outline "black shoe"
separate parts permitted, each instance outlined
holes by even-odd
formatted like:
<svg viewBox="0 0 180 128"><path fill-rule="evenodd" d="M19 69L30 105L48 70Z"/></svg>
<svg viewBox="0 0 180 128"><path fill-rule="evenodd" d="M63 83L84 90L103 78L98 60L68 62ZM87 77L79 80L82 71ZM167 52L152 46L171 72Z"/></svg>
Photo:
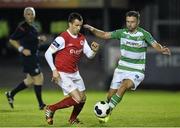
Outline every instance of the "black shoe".
<svg viewBox="0 0 180 128"><path fill-rule="evenodd" d="M5 92L6 98L7 96L8 103L9 103L11 108L13 109L14 107L13 102L14 100L12 96L11 97L11 92L9 91L7 92Z"/></svg>
<svg viewBox="0 0 180 128"><path fill-rule="evenodd" d="M44 110L46 105L47 104L43 104L39 106L39 110Z"/></svg>

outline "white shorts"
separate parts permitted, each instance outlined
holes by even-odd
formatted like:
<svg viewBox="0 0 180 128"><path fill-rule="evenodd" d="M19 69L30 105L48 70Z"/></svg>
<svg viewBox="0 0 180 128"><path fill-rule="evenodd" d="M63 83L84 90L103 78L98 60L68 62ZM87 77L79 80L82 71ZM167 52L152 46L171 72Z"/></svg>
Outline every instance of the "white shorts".
<svg viewBox="0 0 180 128"><path fill-rule="evenodd" d="M60 80L58 85L62 88L64 95L67 95L73 91L73 90L78 89L80 92L85 90L85 86L83 80L80 75L79 72L80 71L76 71L78 72L72 73L59 72L61 79L62 80Z"/></svg>
<svg viewBox="0 0 180 128"><path fill-rule="evenodd" d="M129 79L133 81L134 85L134 88L130 88L133 90L137 90L136 89L141 82L142 82L144 78L144 74L139 72L135 72L123 70L121 70L117 68L116 68L114 72L113 78L111 84L110 88L113 89L117 89L121 86L121 82L125 79Z"/></svg>

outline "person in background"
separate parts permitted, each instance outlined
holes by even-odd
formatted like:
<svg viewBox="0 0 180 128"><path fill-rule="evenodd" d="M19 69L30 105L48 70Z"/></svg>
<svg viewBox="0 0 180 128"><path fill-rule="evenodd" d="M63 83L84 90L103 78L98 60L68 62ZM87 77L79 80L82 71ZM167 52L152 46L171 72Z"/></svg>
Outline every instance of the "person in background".
<svg viewBox="0 0 180 128"><path fill-rule="evenodd" d="M46 105L45 104L42 99L41 93L44 80L43 75L41 71L38 59L38 47L39 41L46 41L46 37L44 36L39 36L36 28L33 23L35 19L36 13L35 15L35 11L33 7L26 7L24 10L24 15L25 21L21 22L17 27L15 31L10 37L9 41L12 46L18 50L18 51L21 55L22 59L23 69L24 73L26 73L26 78L19 84L15 88L10 91L5 92L6 96L11 107L12 108L14 108L14 96L19 92L31 86L34 86L34 89L39 106L39 110L43 110Z"/></svg>

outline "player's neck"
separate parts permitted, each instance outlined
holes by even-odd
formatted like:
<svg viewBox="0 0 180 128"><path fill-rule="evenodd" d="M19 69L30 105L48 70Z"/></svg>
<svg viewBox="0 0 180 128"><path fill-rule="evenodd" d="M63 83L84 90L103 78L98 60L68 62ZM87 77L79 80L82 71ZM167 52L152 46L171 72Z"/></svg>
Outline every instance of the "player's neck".
<svg viewBox="0 0 180 128"><path fill-rule="evenodd" d="M74 33L70 28L66 29L68 30L68 33L69 31L71 35L77 36L79 34Z"/></svg>
<svg viewBox="0 0 180 128"><path fill-rule="evenodd" d="M31 26L33 25L33 22L30 22L26 21L27 24Z"/></svg>
<svg viewBox="0 0 180 128"><path fill-rule="evenodd" d="M137 29L133 29L135 30L129 31L129 33L134 34L137 32Z"/></svg>
<svg viewBox="0 0 180 128"><path fill-rule="evenodd" d="M77 33L76 35L72 33L74 32L70 31L70 29L67 29L67 31L71 37L76 38L77 38Z"/></svg>

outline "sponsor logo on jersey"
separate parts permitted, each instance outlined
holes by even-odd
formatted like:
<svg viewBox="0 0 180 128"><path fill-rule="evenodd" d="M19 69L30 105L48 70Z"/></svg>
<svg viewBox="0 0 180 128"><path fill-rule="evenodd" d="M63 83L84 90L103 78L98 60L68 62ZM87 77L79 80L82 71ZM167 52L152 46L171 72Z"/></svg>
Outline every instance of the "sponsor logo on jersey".
<svg viewBox="0 0 180 128"><path fill-rule="evenodd" d="M139 43L132 42L126 41L126 44L132 46L138 47L142 47L143 46Z"/></svg>
<svg viewBox="0 0 180 128"><path fill-rule="evenodd" d="M78 50L72 49L70 49L70 54L80 55L83 50L83 49Z"/></svg>

